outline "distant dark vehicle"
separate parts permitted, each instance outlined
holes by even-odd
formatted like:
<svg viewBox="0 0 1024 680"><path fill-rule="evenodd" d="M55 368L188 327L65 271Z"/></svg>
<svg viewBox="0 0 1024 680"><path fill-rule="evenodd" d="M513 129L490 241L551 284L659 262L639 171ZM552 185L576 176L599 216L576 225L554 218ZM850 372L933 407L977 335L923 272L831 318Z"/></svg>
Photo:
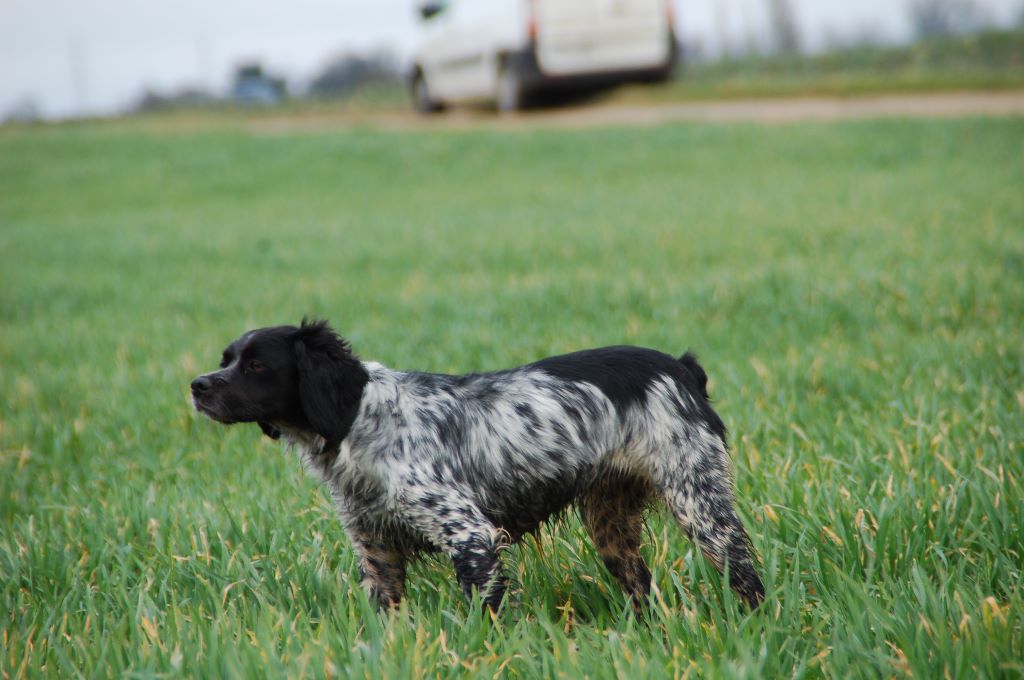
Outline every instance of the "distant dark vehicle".
<svg viewBox="0 0 1024 680"><path fill-rule="evenodd" d="M285 84L283 79L268 75L260 64L247 64L237 68L231 91L231 97L236 103L256 105L275 105L284 99L285 91Z"/></svg>
<svg viewBox="0 0 1024 680"><path fill-rule="evenodd" d="M422 31L409 81L415 107L422 112L438 111L447 103L477 100L494 101L500 111L520 109L532 94L633 81L663 80L669 78L677 54L670 0L429 0L419 5Z"/></svg>

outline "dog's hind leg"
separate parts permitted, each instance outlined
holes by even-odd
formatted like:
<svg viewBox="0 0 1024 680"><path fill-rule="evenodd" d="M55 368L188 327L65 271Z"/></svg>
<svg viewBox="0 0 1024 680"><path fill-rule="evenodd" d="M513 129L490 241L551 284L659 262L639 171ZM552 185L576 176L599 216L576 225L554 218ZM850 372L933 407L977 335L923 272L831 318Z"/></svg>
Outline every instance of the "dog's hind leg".
<svg viewBox="0 0 1024 680"><path fill-rule="evenodd" d="M725 443L709 432L688 435L682 454L677 448L670 456L659 457L657 484L675 519L708 560L721 572L729 571L729 584L746 602L751 608L756 608L764 598L764 587L755 569L753 549L747 533L735 511L734 498Z"/></svg>
<svg viewBox="0 0 1024 680"><path fill-rule="evenodd" d="M653 491L649 482L638 477L614 474L598 480L581 500L582 519L599 555L609 571L632 600L634 608L640 613L650 590L651 574L640 553L640 546L644 527L643 514Z"/></svg>

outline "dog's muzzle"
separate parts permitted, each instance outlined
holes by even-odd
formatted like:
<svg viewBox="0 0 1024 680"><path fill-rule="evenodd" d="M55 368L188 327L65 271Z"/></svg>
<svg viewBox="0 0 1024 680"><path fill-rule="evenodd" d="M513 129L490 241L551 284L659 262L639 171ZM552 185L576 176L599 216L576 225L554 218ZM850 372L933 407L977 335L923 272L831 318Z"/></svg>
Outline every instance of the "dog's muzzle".
<svg viewBox="0 0 1024 680"><path fill-rule="evenodd" d="M224 422L223 416L215 406L214 400L216 382L210 374L206 374L198 377L191 382L191 395L194 408L199 412L216 421Z"/></svg>

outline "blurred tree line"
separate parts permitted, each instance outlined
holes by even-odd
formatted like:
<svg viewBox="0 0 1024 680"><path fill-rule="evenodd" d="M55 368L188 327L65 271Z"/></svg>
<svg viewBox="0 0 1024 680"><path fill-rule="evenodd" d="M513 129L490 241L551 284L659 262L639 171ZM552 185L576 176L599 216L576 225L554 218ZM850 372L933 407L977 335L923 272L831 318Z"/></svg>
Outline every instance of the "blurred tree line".
<svg viewBox="0 0 1024 680"><path fill-rule="evenodd" d="M352 54L343 54L330 60L312 80L309 86L309 94L319 98L331 98L344 97L365 86L398 83L402 80L401 71L397 57L389 51L381 50L368 55Z"/></svg>
<svg viewBox="0 0 1024 680"><path fill-rule="evenodd" d="M772 57L789 57L804 53L806 46L794 0L763 0L767 21L765 34L749 32L744 38L731 34L724 28L729 7L734 8L735 0L717 0L719 4L721 31L717 53L706 52L704 36L689 36L682 46L689 59L701 62L739 58L743 59L765 55ZM924 41L996 30L993 18L978 0L912 0L906 8L914 41ZM817 53L857 47L877 46L891 44L878 24L868 24L846 28L842 32L826 28L824 42L815 40L820 46ZM1024 27L1024 0L1020 0L1020 9L1015 23L1018 28Z"/></svg>
<svg viewBox="0 0 1024 680"><path fill-rule="evenodd" d="M174 91L162 92L147 88L138 99L132 109L139 112L147 112L204 107L222 104L234 104L246 106L267 106L279 104L289 98L310 97L321 99L346 98L374 85L397 85L403 79L398 59L391 51L378 50L369 54L343 53L328 60L304 87L290 87L285 78L272 72L259 62L246 62L236 66L227 94L219 96L201 88L187 87Z"/></svg>
<svg viewBox="0 0 1024 680"><path fill-rule="evenodd" d="M916 37L923 40L966 34L980 30L990 22L982 9L972 0L917 0L910 7L911 21Z"/></svg>

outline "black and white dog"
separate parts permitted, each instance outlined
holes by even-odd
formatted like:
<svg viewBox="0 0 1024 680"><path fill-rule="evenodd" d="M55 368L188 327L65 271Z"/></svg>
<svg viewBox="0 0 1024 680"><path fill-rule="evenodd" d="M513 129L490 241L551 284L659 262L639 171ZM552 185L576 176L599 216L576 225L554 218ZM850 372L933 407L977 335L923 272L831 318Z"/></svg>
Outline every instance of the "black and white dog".
<svg viewBox="0 0 1024 680"><path fill-rule="evenodd" d="M665 502L684 531L719 570L728 569L730 584L752 608L765 597L748 537L734 509L725 426L709 404L706 373L689 352L679 359L653 350L622 346L576 352L505 371L457 376L392 370L377 363L360 361L325 321L246 332L224 350L220 370L200 376L190 384L195 408L220 423L257 422L266 435L295 445L307 467L324 480L360 560L364 588L383 606L396 605L403 594L407 561L422 551L441 550L453 559L458 580L468 596L476 589L492 609L499 607L505 587L498 550L509 541L515 541L570 504L578 504L584 524L607 568L639 607L649 591L651 575L640 554L644 512L655 498Z"/></svg>

